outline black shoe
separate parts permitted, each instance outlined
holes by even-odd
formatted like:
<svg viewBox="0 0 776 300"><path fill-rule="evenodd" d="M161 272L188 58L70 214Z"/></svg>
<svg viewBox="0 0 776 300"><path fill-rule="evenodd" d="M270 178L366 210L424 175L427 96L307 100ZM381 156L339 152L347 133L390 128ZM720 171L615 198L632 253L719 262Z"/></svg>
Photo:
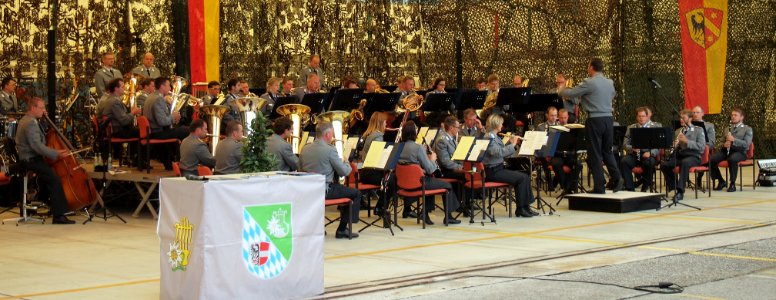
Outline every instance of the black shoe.
<svg viewBox="0 0 776 300"><path fill-rule="evenodd" d="M374 211L374 215L381 216L385 215L384 214L383 208L379 206L378 206L376 207L375 207Z"/></svg>
<svg viewBox="0 0 776 300"><path fill-rule="evenodd" d="M453 216L448 215L446 222L443 223L448 224L460 224L461 222L461 221L454 218L453 217Z"/></svg>
<svg viewBox="0 0 776 300"><path fill-rule="evenodd" d="M734 192L736 191L736 187L735 184L731 185L727 190L727 192Z"/></svg>
<svg viewBox="0 0 776 300"><path fill-rule="evenodd" d="M358 238L359 234L354 232L349 232L346 228L345 230L337 231L335 235L335 238L339 239L346 238Z"/></svg>
<svg viewBox="0 0 776 300"><path fill-rule="evenodd" d="M410 210L410 211L405 210L402 214L402 218L417 218L418 216L415 212Z"/></svg>
<svg viewBox="0 0 776 300"><path fill-rule="evenodd" d="M681 193L677 192L674 196L672 200L675 201L679 201L683 200L683 193Z"/></svg>
<svg viewBox="0 0 776 300"><path fill-rule="evenodd" d="M519 209L516 211L516 215L521 217L530 218L534 216L531 212L527 211L524 209Z"/></svg>
<svg viewBox="0 0 776 300"><path fill-rule="evenodd" d="M523 208L525 209L523 210L527 212L533 216L538 216L541 214L536 211L533 210L529 207L525 207L527 208Z"/></svg>
<svg viewBox="0 0 776 300"><path fill-rule="evenodd" d="M643 185L640 190L643 194L643 192L647 192L647 191L649 188L649 186L645 185Z"/></svg>
<svg viewBox="0 0 776 300"><path fill-rule="evenodd" d="M434 225L434 223L430 218L428 215L425 217L425 221L424 221L426 225Z"/></svg>
<svg viewBox="0 0 776 300"><path fill-rule="evenodd" d="M639 180L634 183L634 189L639 187L640 186L644 183L644 180L642 179Z"/></svg>
<svg viewBox="0 0 776 300"><path fill-rule="evenodd" d="M727 183L725 181L721 180L720 179L717 185L714 189L716 191L720 191L727 187Z"/></svg>
<svg viewBox="0 0 776 300"><path fill-rule="evenodd" d="M624 180L620 179L619 179L616 184L615 184L613 189L612 189L614 193L618 192L622 190L624 185Z"/></svg>
<svg viewBox="0 0 776 300"><path fill-rule="evenodd" d="M75 221L71 220L70 220L65 216L57 216L53 218L52 223L55 224L75 224Z"/></svg>

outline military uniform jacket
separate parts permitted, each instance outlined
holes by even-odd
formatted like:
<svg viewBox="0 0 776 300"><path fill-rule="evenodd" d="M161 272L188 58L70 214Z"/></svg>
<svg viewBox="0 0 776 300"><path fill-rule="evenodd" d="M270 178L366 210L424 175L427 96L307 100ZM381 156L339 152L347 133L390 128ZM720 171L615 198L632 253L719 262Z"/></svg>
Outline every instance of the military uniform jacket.
<svg viewBox="0 0 776 300"><path fill-rule="evenodd" d="M632 148L631 128L657 128L663 125L658 122L647 121L643 127L637 123L632 124L627 127L626 132L624 138L624 147L628 154L632 153L633 146ZM639 157L648 150L651 154L651 157L656 157L659 153L659 149L640 149Z"/></svg>
<svg viewBox="0 0 776 300"><path fill-rule="evenodd" d="M599 117L612 117L612 101L616 94L612 80L603 76L601 73L597 73L591 77L586 78L580 85L569 89L565 88L559 89L559 95L568 98L572 98L581 97L581 106L588 112L588 116L592 118Z"/></svg>
<svg viewBox="0 0 776 300"><path fill-rule="evenodd" d="M730 151L733 152L746 152L750 146L752 142L753 135L753 131L751 127L740 122L739 124L733 126L728 128L726 132L731 132L734 138ZM727 134L724 134L722 140L725 141Z"/></svg>
<svg viewBox="0 0 776 300"><path fill-rule="evenodd" d="M488 137L491 141L488 147L484 156L483 163L486 167L493 167L503 165L505 158L510 156L514 154L517 150L515 146L510 143L505 145L501 139L494 133L489 133Z"/></svg>
<svg viewBox="0 0 776 300"><path fill-rule="evenodd" d="M275 155L277 159L277 166L278 170L283 171L295 171L299 169L299 159L293 152L292 146L284 139L280 135L272 134L267 142L269 151Z"/></svg>
<svg viewBox="0 0 776 300"><path fill-rule="evenodd" d="M243 143L230 137L228 137L218 143L216 150L215 161L216 161L215 168L215 172L219 174L230 174L241 173L242 171L240 164L243 155L242 151Z"/></svg>
<svg viewBox="0 0 776 300"><path fill-rule="evenodd" d="M195 171L200 164L211 168L215 166L216 161L209 151L207 144L194 135L190 135L181 142L180 149L180 159L179 166L182 171Z"/></svg>
<svg viewBox="0 0 776 300"><path fill-rule="evenodd" d="M111 122L112 126L115 132L123 127L132 125L134 118L131 114L127 113L127 109L124 105L119 97L114 95L110 95L107 97L103 97L97 107L97 117L100 121L103 117L107 117Z"/></svg>
<svg viewBox="0 0 776 300"><path fill-rule="evenodd" d="M476 138L480 138L478 137L484 136L484 132L483 132L475 127L470 128L462 127L459 131L459 136L473 136Z"/></svg>
<svg viewBox="0 0 776 300"><path fill-rule="evenodd" d="M706 130L706 136L708 137L708 141L707 145L712 149L713 149L716 141L716 131L715 126L713 123L704 121L704 125Z"/></svg>
<svg viewBox="0 0 776 300"><path fill-rule="evenodd" d="M372 142L377 141L384 141L384 133L382 132L376 131L371 133L365 138L364 143L363 149L360 154L360 157L362 161L365 159L371 146Z"/></svg>
<svg viewBox="0 0 776 300"><path fill-rule="evenodd" d="M310 73L316 73L319 77L321 82L323 82L323 72L321 68L313 68L309 66L305 66L302 70L301 69L300 76L297 82L298 86L302 86L302 87L306 86L306 80Z"/></svg>
<svg viewBox="0 0 776 300"><path fill-rule="evenodd" d="M340 176L346 176L350 174L351 170L350 166L340 159L334 146L326 144L322 139L317 138L314 142L305 146L300 154L300 167L302 171L325 175L327 185L328 184L334 182L335 173Z"/></svg>
<svg viewBox="0 0 776 300"><path fill-rule="evenodd" d="M693 125L688 126L690 127L683 127L676 130L675 135L677 137L680 133L684 133L688 140L687 144L679 143L675 150L679 156L684 157L688 157L692 156L700 159L703 152L706 146L704 133L702 129Z"/></svg>
<svg viewBox="0 0 776 300"><path fill-rule="evenodd" d="M155 79L161 76L160 70L154 66L147 68L143 65L133 68L131 73L143 76L145 78L151 79Z"/></svg>
<svg viewBox="0 0 776 300"><path fill-rule="evenodd" d="M403 143L404 147L401 152L399 156L398 162L401 164L419 164L426 174L432 174L437 168L436 163L430 160L427 155L425 149L422 145L418 144L414 141L408 141Z"/></svg>
<svg viewBox="0 0 776 300"><path fill-rule="evenodd" d="M10 112L19 112L19 104L17 99L15 95L8 93L5 91L0 91L0 114L6 115Z"/></svg>
<svg viewBox="0 0 776 300"><path fill-rule="evenodd" d="M94 76L94 82L96 89L97 96L100 97L105 93L105 89L107 85L110 81L115 79L122 78L122 75L120 71L114 68L108 68L104 66L97 70Z"/></svg>
<svg viewBox="0 0 776 300"><path fill-rule="evenodd" d="M457 142L456 139L446 132L441 132L437 138L434 143L434 150L437 156L438 163L441 169L451 171L463 168L463 163L452 161L452 156L457 146Z"/></svg>
<svg viewBox="0 0 776 300"><path fill-rule="evenodd" d="M148 96L143 110L143 114L149 121L152 132L160 131L167 127L171 127L173 120L171 113L170 108L163 96L160 93L156 92Z"/></svg>
<svg viewBox="0 0 776 300"><path fill-rule="evenodd" d="M272 94L268 92L261 95L260 98L266 100L266 104L265 105L262 109L262 113L266 116L270 116L275 109L274 105L275 107L276 99L281 96L278 94Z"/></svg>
<svg viewBox="0 0 776 300"><path fill-rule="evenodd" d="M38 120L26 114L19 122L18 127L18 131L15 137L16 147L20 160L25 161L36 157L43 156L52 159L56 159L59 152L46 146L45 136L39 124Z"/></svg>
<svg viewBox="0 0 776 300"><path fill-rule="evenodd" d="M241 122L241 116L239 107L236 102L238 97L236 94L231 93L225 97L224 104L228 106L231 109L225 113L222 119L224 125L228 122L233 121Z"/></svg>

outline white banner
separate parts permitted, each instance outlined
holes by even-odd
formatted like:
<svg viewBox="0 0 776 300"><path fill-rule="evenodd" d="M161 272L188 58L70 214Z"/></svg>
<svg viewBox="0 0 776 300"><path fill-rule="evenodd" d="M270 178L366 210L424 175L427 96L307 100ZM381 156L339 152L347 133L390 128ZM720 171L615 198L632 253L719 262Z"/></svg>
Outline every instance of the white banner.
<svg viewBox="0 0 776 300"><path fill-rule="evenodd" d="M325 179L320 175L289 176L275 175L247 178L243 175L216 176L209 181L188 181L182 178L164 178L160 185L160 211L158 234L160 238L161 299L283 299L307 297L323 293L323 263ZM216 178L232 178L232 180L213 180Z"/></svg>

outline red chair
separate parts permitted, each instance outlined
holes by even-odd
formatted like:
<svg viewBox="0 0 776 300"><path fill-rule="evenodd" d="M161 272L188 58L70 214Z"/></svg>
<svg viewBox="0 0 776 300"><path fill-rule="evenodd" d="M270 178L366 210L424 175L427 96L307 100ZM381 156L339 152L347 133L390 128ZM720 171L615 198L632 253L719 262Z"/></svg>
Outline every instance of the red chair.
<svg viewBox="0 0 776 300"><path fill-rule="evenodd" d="M381 186L372 184L362 183L361 184L357 166L355 163L350 163L351 171L346 180L346 186L359 190L363 195L366 193L371 194L375 194L379 189L380 191ZM368 213L368 217L371 217L371 195L367 199L368 208L367 209Z"/></svg>
<svg viewBox="0 0 776 300"><path fill-rule="evenodd" d="M150 139L150 125L148 120L143 116L138 116L137 121L139 129L139 137L140 145L146 147L146 153L145 158L150 160L150 146L156 144L175 143L179 143L178 139L173 138L169 139ZM147 173L150 173L150 163L146 166ZM142 163L147 163L146 161Z"/></svg>
<svg viewBox="0 0 776 300"><path fill-rule="evenodd" d="M209 176L213 175L213 173L211 169L209 167L201 165L199 165L198 164L197 169L199 176Z"/></svg>
<svg viewBox="0 0 776 300"><path fill-rule="evenodd" d="M176 177L181 177L182 175L182 173L180 167L179 162L173 162L172 166Z"/></svg>
<svg viewBox="0 0 776 300"><path fill-rule="evenodd" d="M710 154L710 150L707 144L705 147L701 157L701 165L692 167L688 170L690 174L695 174L695 178L694 182L696 182L700 174L705 173L710 171L709 164ZM707 186L709 197L711 197L711 185L710 176L706 176L707 182L706 186ZM698 190L703 187L695 186L694 191L695 189L695 198L698 199ZM673 169L675 174L680 174L680 167L678 166Z"/></svg>
<svg viewBox="0 0 776 300"><path fill-rule="evenodd" d="M140 139L139 137L135 138L121 138L113 137L113 130L112 123L109 122L107 128L106 133L106 137L109 139L112 146L111 145L111 150L114 144L118 144L122 145L125 143L139 143ZM123 166L124 157L120 157L122 158L119 158L119 166ZM107 117L103 117L103 122L107 121ZM139 154L135 156L139 158Z"/></svg>
<svg viewBox="0 0 776 300"><path fill-rule="evenodd" d="M738 163L737 166L739 169L739 190L743 190L743 175L742 171L744 166L752 166L752 176L753 180L752 185L754 191L756 185L756 181L754 163L755 163L754 154L755 149L754 147L754 143L752 142L749 147L747 154L747 159ZM722 160L717 167L726 168L726 172L725 176L727 182L728 178L728 171L729 165L727 160ZM731 185L735 185L734 181Z"/></svg>
<svg viewBox="0 0 776 300"><path fill-rule="evenodd" d="M426 227L425 217L427 212L427 208L425 204L425 196L443 195L444 199L445 225L449 214L446 203L447 199L447 189L437 189L427 190L423 180L425 176L422 168L417 164L412 164L400 165L396 165L396 182L398 189L397 194L405 199L409 197L413 198L417 197L419 199L417 202L417 222L422 222L422 229Z"/></svg>
<svg viewBox="0 0 776 300"><path fill-rule="evenodd" d="M325 207L332 206L341 206L345 205L348 206L348 213L352 216L352 203L351 199L347 198L338 198L334 199L325 199ZM350 233L348 238L352 240L352 221L353 220L349 219L348 224L348 229ZM333 219L326 217L325 216L327 223L324 225L327 226L340 219L340 217Z"/></svg>
<svg viewBox="0 0 776 300"><path fill-rule="evenodd" d="M499 198L504 198L505 202L504 204L507 209L509 218L512 218L512 210L511 205L514 198L511 196L512 186L506 183L496 182L489 182L485 180L484 168L484 164L478 163L475 165L477 170L476 172L468 172L467 179L463 186L473 192L476 189L482 189L483 200L482 209L486 208L485 201L485 196L487 193L489 201L487 207L491 217L491 221L494 221L492 207L493 203L498 201ZM497 192L496 201L490 201L490 192L494 191L498 192L503 189L504 189L503 195L499 196ZM463 170L472 170L472 162L465 162ZM471 217L470 221L473 220L473 211Z"/></svg>

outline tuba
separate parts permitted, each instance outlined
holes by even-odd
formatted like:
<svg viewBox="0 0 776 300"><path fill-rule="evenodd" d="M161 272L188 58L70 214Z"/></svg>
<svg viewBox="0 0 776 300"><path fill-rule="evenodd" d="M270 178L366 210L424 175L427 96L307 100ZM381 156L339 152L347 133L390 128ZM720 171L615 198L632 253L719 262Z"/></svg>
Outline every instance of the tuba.
<svg viewBox="0 0 776 300"><path fill-rule="evenodd" d="M185 79L179 76L172 76L172 90L170 95L172 99L171 108L171 113L180 111L180 110L186 102L180 99L182 95L181 90L186 84Z"/></svg>
<svg viewBox="0 0 776 300"><path fill-rule="evenodd" d="M200 108L200 112L208 116L210 122L211 130L211 134L208 135L211 137L211 154L215 156L216 152L216 148L219 141L220 135L220 125L223 115L231 109L227 106L221 105L206 105Z"/></svg>
<svg viewBox="0 0 776 300"><path fill-rule="evenodd" d="M238 100L234 102L237 106L239 110L241 117L243 127L247 133L251 133L252 131L251 125L256 116L266 104L266 100L259 97L252 93L250 93L244 97L235 99ZM243 100L247 101L244 105L242 101Z"/></svg>
<svg viewBox="0 0 776 300"><path fill-rule="evenodd" d="M299 104L285 104L276 109L277 113L290 119L293 124L291 140L289 142L292 146L293 154L299 154L299 148L301 140L301 131L306 126L309 121L310 117L311 108L305 105Z"/></svg>
<svg viewBox="0 0 776 300"><path fill-rule="evenodd" d="M353 116L351 114L345 111L329 111L319 115L318 117L320 121L327 121L331 123L334 131L334 138L335 148L337 149L338 155L341 159L345 160L346 158L343 157L344 149L343 133L347 131L347 126L345 126L349 124L348 120Z"/></svg>

